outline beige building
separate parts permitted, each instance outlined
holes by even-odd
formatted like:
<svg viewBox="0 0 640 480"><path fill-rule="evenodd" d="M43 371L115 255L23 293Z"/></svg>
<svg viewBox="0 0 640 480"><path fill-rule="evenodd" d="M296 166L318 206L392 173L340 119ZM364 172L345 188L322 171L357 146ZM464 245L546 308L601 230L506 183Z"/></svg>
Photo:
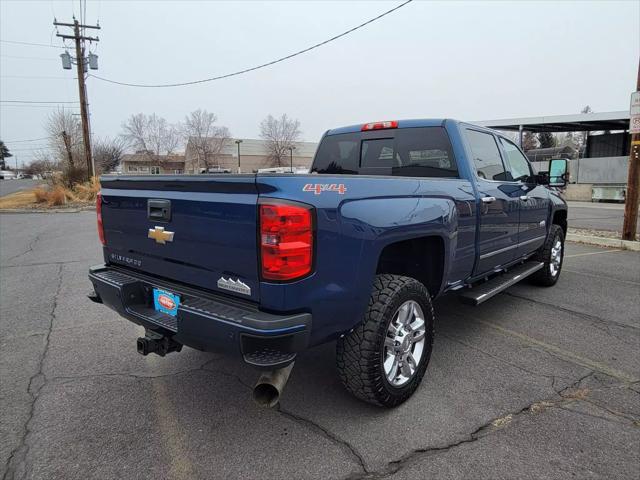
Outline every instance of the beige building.
<svg viewBox="0 0 640 480"><path fill-rule="evenodd" d="M147 153L143 151L139 151L133 154L123 154L121 162L121 174L143 175L152 174L183 174L185 171L185 154L164 155L158 156Z"/></svg>
<svg viewBox="0 0 640 480"><path fill-rule="evenodd" d="M220 153L209 159L208 164L209 171L228 171L232 173L238 173L238 145L235 140L240 140L240 173L253 173L259 169L276 167L269 159L269 153L266 148L265 141L258 139L239 139L231 138L225 144ZM293 151L293 167L309 168L318 144L314 142L295 142L295 147ZM190 137L185 152L185 173L201 173L206 167L200 149L195 148L195 139ZM281 167L290 167L290 161L288 157Z"/></svg>

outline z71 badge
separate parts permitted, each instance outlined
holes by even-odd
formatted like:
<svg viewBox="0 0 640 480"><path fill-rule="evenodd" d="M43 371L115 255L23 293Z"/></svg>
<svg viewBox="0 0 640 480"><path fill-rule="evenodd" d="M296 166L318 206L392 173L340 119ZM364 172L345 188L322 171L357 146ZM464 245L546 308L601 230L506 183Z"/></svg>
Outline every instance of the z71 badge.
<svg viewBox="0 0 640 480"><path fill-rule="evenodd" d="M305 184L303 188L303 192L314 192L315 195L319 195L323 192L336 192L342 196L347 190L346 186L343 184Z"/></svg>

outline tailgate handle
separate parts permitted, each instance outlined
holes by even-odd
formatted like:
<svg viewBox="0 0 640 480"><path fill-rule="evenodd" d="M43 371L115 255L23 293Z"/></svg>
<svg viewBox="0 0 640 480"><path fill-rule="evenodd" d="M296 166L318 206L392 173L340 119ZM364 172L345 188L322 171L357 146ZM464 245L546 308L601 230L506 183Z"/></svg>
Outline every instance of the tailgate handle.
<svg viewBox="0 0 640 480"><path fill-rule="evenodd" d="M170 200L156 199L148 199L148 216L149 220L169 222L171 219L171 204Z"/></svg>

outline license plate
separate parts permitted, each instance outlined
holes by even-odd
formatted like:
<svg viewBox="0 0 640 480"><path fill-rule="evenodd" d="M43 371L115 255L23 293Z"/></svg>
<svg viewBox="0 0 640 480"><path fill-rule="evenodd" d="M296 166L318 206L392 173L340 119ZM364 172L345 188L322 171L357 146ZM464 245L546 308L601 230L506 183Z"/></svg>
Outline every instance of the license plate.
<svg viewBox="0 0 640 480"><path fill-rule="evenodd" d="M176 294L160 289L154 288L153 290L154 306L155 310L169 315L176 316L177 312L180 302L180 297Z"/></svg>

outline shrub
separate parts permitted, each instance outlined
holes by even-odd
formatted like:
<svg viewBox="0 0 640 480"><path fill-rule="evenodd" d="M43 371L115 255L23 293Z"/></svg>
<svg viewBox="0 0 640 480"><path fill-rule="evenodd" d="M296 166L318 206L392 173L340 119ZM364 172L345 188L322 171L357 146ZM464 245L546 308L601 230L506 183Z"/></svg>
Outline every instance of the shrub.
<svg viewBox="0 0 640 480"><path fill-rule="evenodd" d="M48 197L49 191L44 189L40 187L38 187L33 191L36 201L36 203L43 203L48 201Z"/></svg>
<svg viewBox="0 0 640 480"><path fill-rule="evenodd" d="M76 194L78 200L83 201L88 201L90 202L95 201L97 194L100 190L100 185L99 181L97 177L93 177L91 181L76 185L74 189L74 193Z"/></svg>
<svg viewBox="0 0 640 480"><path fill-rule="evenodd" d="M66 204L67 198L66 191L64 187L60 186L57 186L48 192L48 204L51 206L58 206Z"/></svg>
<svg viewBox="0 0 640 480"><path fill-rule="evenodd" d="M74 166L67 166L63 171L60 179L64 186L71 188L80 183L84 182L87 177L87 172L85 168Z"/></svg>

